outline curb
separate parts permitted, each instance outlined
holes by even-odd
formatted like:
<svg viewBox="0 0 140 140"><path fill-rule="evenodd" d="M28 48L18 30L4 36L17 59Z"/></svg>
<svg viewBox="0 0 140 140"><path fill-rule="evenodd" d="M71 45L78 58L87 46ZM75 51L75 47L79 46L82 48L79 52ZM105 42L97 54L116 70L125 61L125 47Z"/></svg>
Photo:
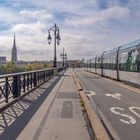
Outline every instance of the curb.
<svg viewBox="0 0 140 140"><path fill-rule="evenodd" d="M90 103L87 97L82 85L80 81L75 75L73 72L73 75L75 82L76 85L80 96L81 96L82 100L84 103L85 108L87 112L91 125L93 132L94 130L95 135L95 139L100 140L110 140L109 136L106 131L103 125L100 120L100 119L96 113L96 112Z"/></svg>

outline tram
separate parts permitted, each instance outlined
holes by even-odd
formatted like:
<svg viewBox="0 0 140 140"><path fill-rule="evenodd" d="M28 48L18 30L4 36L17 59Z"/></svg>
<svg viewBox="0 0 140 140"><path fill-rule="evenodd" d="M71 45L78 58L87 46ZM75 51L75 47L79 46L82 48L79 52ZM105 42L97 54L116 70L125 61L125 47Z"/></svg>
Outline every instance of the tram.
<svg viewBox="0 0 140 140"><path fill-rule="evenodd" d="M127 44L123 45L111 50L102 52L102 54L97 56L94 58L87 60L84 61L84 67L88 68L87 69L87 70L99 75L115 79L121 81L129 83L137 86L140 87L140 39L135 41L134 41Z"/></svg>

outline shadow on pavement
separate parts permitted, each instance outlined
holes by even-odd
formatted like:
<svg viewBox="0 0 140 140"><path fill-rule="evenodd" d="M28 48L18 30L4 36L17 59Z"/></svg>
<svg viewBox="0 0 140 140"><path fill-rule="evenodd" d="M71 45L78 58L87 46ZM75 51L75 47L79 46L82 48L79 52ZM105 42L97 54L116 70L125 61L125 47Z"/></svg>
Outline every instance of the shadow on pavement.
<svg viewBox="0 0 140 140"><path fill-rule="evenodd" d="M30 120L32 117L36 112L43 102L47 97L51 91L57 83L63 74L62 74L58 76L53 78L46 83L41 86L30 93L26 96L21 99L6 109L0 113L0 140L15 140L20 133Z"/></svg>

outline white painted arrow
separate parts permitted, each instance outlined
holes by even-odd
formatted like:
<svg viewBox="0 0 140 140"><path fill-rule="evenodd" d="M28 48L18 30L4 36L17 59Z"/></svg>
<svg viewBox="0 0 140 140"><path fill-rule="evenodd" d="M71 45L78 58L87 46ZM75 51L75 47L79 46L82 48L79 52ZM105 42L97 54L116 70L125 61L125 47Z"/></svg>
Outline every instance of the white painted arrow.
<svg viewBox="0 0 140 140"><path fill-rule="evenodd" d="M106 94L104 95L108 96L121 100L121 94L117 93L113 94Z"/></svg>

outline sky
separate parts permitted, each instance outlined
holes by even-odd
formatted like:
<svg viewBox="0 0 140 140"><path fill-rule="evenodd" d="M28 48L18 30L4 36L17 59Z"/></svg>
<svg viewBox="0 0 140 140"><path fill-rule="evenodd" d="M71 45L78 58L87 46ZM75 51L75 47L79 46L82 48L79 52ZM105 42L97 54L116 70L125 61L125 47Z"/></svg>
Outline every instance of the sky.
<svg viewBox="0 0 140 140"><path fill-rule="evenodd" d="M0 0L0 56L6 56L9 61L11 58L11 51L13 44L13 40L14 32L16 35L16 42L18 53L18 60L25 60L29 61L42 60L52 60L54 53L54 46L53 41L49 46L47 39L48 33L48 29L56 23L59 28L60 32L61 41L59 46L57 46L57 60L60 60L60 52L61 54L64 46L66 52L69 59L79 59L79 60L91 58L102 53L103 51L108 50L115 48L119 46L140 38L140 7L140 0ZM53 32L51 35L53 39Z"/></svg>

